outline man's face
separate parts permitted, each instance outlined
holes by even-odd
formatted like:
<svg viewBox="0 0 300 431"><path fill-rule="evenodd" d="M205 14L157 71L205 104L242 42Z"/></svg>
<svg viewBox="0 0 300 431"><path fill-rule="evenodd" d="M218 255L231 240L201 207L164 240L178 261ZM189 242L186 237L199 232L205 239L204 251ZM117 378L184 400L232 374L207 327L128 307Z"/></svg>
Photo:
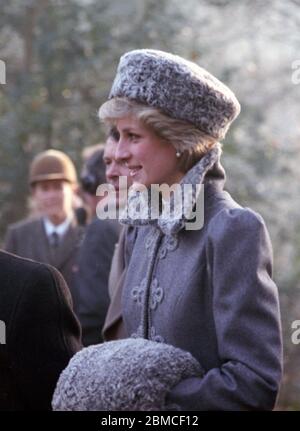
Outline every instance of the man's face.
<svg viewBox="0 0 300 431"><path fill-rule="evenodd" d="M127 186L130 187L132 183L132 179L129 175L129 169L122 162L116 161L115 155L118 142L114 139L112 137L108 137L105 147L104 152L103 158L106 166L106 174L107 182L115 187L117 200L119 200L120 195L119 190L120 190L119 177L122 176L127 176Z"/></svg>
<svg viewBox="0 0 300 431"><path fill-rule="evenodd" d="M45 181L37 182L33 187L32 194L37 205L37 209L40 214L47 217L54 222L56 221L61 222L69 216L72 211L73 197L73 186L68 182L61 180L47 180Z"/></svg>

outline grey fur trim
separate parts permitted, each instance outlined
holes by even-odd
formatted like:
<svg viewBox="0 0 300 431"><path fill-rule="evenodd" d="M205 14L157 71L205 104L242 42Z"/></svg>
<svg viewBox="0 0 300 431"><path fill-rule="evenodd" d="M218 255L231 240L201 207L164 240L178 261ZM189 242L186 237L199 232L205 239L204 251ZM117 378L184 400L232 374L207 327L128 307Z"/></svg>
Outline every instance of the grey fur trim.
<svg viewBox="0 0 300 431"><path fill-rule="evenodd" d="M158 108L171 117L190 122L202 131L219 140L223 139L230 125L238 115L240 111L240 104L232 91L209 72L195 64L180 57L166 52L148 49L129 51L121 57L115 78L108 98L125 97Z"/></svg>
<svg viewBox="0 0 300 431"><path fill-rule="evenodd" d="M126 224L140 226L152 224L160 229L165 235L176 235L179 231L185 227L185 224L189 217L185 217L185 215L191 214L197 199L197 185L202 184L208 170L212 168L214 164L220 160L221 152L221 148L220 144L216 144L213 148L208 151L200 160L200 161L189 170L180 182L183 196L184 190L184 184L192 184L192 192L190 196L185 196L183 203L177 211L176 204L174 196L171 196L171 217L169 217L163 212L156 218L151 218L153 207L151 200L151 196L150 192L146 194L131 189L128 196L128 204L121 215L119 220L122 224ZM137 207L140 211L135 211Z"/></svg>
<svg viewBox="0 0 300 431"><path fill-rule="evenodd" d="M58 381L54 394L52 404L53 410L60 411L115 411L160 410L171 409L165 403L166 394L180 381L185 378L203 375L203 370L197 361L190 353L166 344L158 343L140 338L108 342L83 349L74 356L67 367L62 373Z"/></svg>

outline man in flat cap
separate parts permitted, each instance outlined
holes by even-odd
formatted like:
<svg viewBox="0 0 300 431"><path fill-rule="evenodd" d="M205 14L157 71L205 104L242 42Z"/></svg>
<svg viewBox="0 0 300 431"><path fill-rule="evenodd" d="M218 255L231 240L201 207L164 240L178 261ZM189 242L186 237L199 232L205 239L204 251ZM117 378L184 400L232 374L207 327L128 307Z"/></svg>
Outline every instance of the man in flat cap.
<svg viewBox="0 0 300 431"><path fill-rule="evenodd" d="M6 235L4 249L17 255L50 264L59 270L65 279L72 293L73 280L77 270L76 263L76 257L83 234L83 227L79 226L74 213L73 206L75 190L77 186L77 177L74 165L70 158L63 152L56 150L48 150L37 155L30 166L29 182L33 201L36 207L37 217L23 220L9 227Z"/></svg>

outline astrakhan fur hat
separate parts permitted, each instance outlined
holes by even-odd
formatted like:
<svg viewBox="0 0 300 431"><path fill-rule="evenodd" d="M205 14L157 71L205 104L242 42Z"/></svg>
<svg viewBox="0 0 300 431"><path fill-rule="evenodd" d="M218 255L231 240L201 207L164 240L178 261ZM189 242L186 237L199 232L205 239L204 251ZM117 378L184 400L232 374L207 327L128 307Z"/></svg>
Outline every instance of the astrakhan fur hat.
<svg viewBox="0 0 300 431"><path fill-rule="evenodd" d="M210 73L196 64L180 57L166 52L148 49L141 49L128 52L121 57L114 82L112 86L109 98L125 97L159 109L171 117L192 123L203 132L218 140L223 139L230 125L240 112L240 104L232 91Z"/></svg>

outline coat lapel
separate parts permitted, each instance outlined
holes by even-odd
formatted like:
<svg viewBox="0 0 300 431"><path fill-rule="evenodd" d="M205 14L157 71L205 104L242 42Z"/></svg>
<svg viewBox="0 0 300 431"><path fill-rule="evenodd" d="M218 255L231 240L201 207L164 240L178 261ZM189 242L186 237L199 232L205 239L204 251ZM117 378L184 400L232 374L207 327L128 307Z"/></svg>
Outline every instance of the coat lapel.
<svg viewBox="0 0 300 431"><path fill-rule="evenodd" d="M34 245L33 249L36 249L37 255L38 260L42 262L49 263L53 266L49 243L45 229L44 225L43 218L40 218L36 223L36 227L35 232L32 239L34 241Z"/></svg>

